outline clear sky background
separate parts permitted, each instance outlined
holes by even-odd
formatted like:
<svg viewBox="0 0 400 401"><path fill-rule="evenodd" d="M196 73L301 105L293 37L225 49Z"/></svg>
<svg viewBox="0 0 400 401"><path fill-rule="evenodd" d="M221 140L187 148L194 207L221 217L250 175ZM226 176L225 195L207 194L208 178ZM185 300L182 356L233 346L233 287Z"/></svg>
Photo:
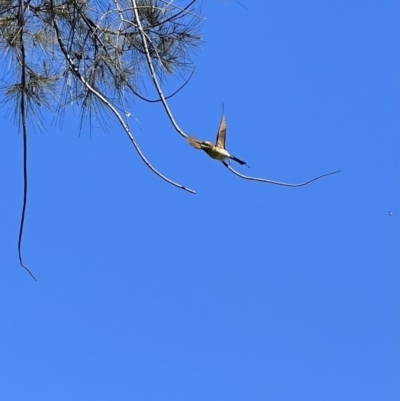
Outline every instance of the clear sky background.
<svg viewBox="0 0 400 401"><path fill-rule="evenodd" d="M248 10L233 1L205 1L204 46L194 58L198 68L189 85L169 103L178 122L186 132L200 138L214 140L224 102L228 126L227 147L234 154L252 167L236 167L245 174L297 183L339 168L342 172L301 188L287 188L242 180L202 152L191 149L171 127L161 106L138 102L131 112L140 122L130 121L137 141L153 164L168 176L197 191L194 196L161 181L144 166L118 125L110 120L106 131L98 124L79 133L79 110L68 112L60 128L48 114L45 129L29 132L30 189L23 249L25 261L39 279L35 283L18 264L17 242L22 196L22 140L12 120L1 111L0 162L0 396L7 401L46 400L234 401L238 400L309 401L399 400L399 268L400 264L399 153L399 6L397 1L304 0L270 1L241 0ZM177 86L173 81L164 87L167 93Z"/></svg>

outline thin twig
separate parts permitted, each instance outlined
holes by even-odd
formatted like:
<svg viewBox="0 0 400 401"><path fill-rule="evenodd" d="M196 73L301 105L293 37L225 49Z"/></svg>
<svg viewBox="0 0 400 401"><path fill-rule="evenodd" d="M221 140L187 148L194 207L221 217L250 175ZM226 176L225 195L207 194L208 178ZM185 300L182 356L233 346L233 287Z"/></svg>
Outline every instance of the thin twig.
<svg viewBox="0 0 400 401"><path fill-rule="evenodd" d="M237 0L235 0L237 3L245 9L248 10L248 8L242 4L242 3Z"/></svg>
<svg viewBox="0 0 400 401"><path fill-rule="evenodd" d="M147 62L153 83L159 96L161 100L165 110L172 124L177 132L186 139L188 138L188 135L179 127L174 118L166 100L159 83L157 77L152 61L148 47L147 38L140 20L139 13L138 13L136 0L131 0L132 6L134 10L135 17L138 29L141 36L145 52Z"/></svg>
<svg viewBox="0 0 400 401"><path fill-rule="evenodd" d="M167 22L170 22L178 18L181 14L188 13L186 10L187 10L198 0L194 0L189 3L183 8L178 8L181 10L180 11L166 19L159 23L152 26L153 29L158 26ZM194 16L200 19L206 19L195 14L194 15ZM170 2L163 8L166 8L170 6L172 2ZM189 13L192 14L193 16L193 13Z"/></svg>
<svg viewBox="0 0 400 401"><path fill-rule="evenodd" d="M195 191L171 180L154 168L144 155L135 140L123 118L115 107L98 91L93 88L80 73L77 67L71 58L62 40L60 31L56 19L54 11L54 0L50 0L51 7L52 19L60 48L70 66L72 71L83 84L89 92L93 93L103 104L111 110L126 133L135 148L135 149L143 161L156 175L172 185L191 193L195 194Z"/></svg>
<svg viewBox="0 0 400 401"><path fill-rule="evenodd" d="M96 31L98 28L85 14L78 10L80 15L86 24L88 28L100 43L104 51L109 55L107 48L101 40L99 36ZM140 99L149 103L157 103L163 101L160 99L148 99L142 95L132 87L128 80L124 79L125 83L132 92L135 95L140 98ZM192 77L196 69L193 69L188 79L176 90L171 94L165 97L165 100L170 99L178 93L188 84ZM116 0L114 2L117 8L118 13L120 16L121 24L122 26L122 22L131 23L123 18L122 13ZM119 28L118 32L117 43L119 39L120 30ZM112 73L111 68L109 68L111 75Z"/></svg>
<svg viewBox="0 0 400 401"><path fill-rule="evenodd" d="M165 97L165 100L167 100L173 97L174 96L179 92L188 84L192 77L195 71L195 69L193 69L188 79L176 90L171 94ZM149 103L156 103L162 101L162 99L148 99L144 97L137 92L130 88L133 93L141 99Z"/></svg>
<svg viewBox="0 0 400 401"><path fill-rule="evenodd" d="M178 15L182 13L188 14L200 19L206 19L190 11L187 11L187 10L196 0L193 1L183 8L172 4L172 1L166 2L168 1L162 0L159 1L167 5L166 6L166 7L171 6L181 11L176 15ZM136 2L136 0L135 0L135 4Z"/></svg>
<svg viewBox="0 0 400 401"><path fill-rule="evenodd" d="M240 173L235 170L224 161L223 160L223 164L233 173L241 178L254 181L263 182L271 184L279 185L289 187L299 187L304 186L310 183L327 176L335 174L340 172L341 170L336 171L327 173L314 178L305 182L297 184L293 184L266 179L253 177L244 175Z"/></svg>
<svg viewBox="0 0 400 401"><path fill-rule="evenodd" d="M26 62L24 42L24 0L20 0L19 21L20 46L21 56L21 94L20 105L23 141L23 186L24 184L23 193L23 201L20 224L18 243L18 253L20 265L26 270L35 281L38 281L28 267L24 265L22 257L21 248L24 227L28 190L28 182L27 159L27 138L26 115L26 111L25 107L26 101L25 95L26 87Z"/></svg>

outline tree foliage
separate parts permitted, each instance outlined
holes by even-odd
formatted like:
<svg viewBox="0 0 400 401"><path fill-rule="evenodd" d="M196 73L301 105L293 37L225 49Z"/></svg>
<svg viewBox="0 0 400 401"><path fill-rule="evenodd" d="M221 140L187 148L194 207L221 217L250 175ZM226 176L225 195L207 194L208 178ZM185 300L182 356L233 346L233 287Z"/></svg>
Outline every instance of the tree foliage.
<svg viewBox="0 0 400 401"><path fill-rule="evenodd" d="M24 193L18 247L20 263L34 277L22 261L21 245L28 190L28 120L41 124L41 110L46 108L60 114L68 106L78 104L85 114L101 116L100 109L106 109L111 112L128 136L139 155L149 168L166 181L189 192L193 191L169 179L155 169L146 158L136 142L126 121L126 107L137 99L149 102L162 101L171 121L182 136L187 137L175 122L161 88L161 82L171 76L184 73L193 68L191 57L192 51L202 43L199 31L201 21L199 1L129 0L102 0L98 1L72 0L0 0L0 56L3 74L0 78L1 103L8 105L19 124L23 139ZM147 75L157 88L158 99L148 99L140 90Z"/></svg>
<svg viewBox="0 0 400 401"><path fill-rule="evenodd" d="M143 161L155 174L170 184L191 193L196 192L164 176L149 162L137 144L127 122L127 107L134 101L161 102L174 129L185 139L191 140L176 122L167 102L168 96L164 96L161 84L170 76L176 76L194 70L191 60L192 51L201 45L200 27L202 22L200 0L100 0L96 1L74 0L0 0L0 64L3 68L0 78L0 102L7 105L13 113L21 131L23 140L23 179L24 189L18 245L19 263L35 278L22 261L21 247L28 193L28 120L41 124L41 110L46 108L58 114L63 112L69 105L79 105L91 121L94 112L94 119L100 119L105 109L116 119ZM243 179L290 187L300 187L338 171L322 175L301 184L292 184L244 175L236 171L227 162L221 161L231 172ZM151 82L157 93L157 99L148 99L142 91L144 82ZM175 95L187 82L169 97Z"/></svg>
<svg viewBox="0 0 400 401"><path fill-rule="evenodd" d="M38 114L38 109L43 107L56 108L61 111L68 105L79 103L86 112L93 112L102 103L88 85L122 110L133 97L148 100L140 91L140 85L145 75L150 74L145 49L146 42L158 81L193 67L190 58L193 49L200 45L199 27L201 20L196 0L186 4L159 0L96 1L68 0L64 1L46 0L38 1L0 0L0 55L6 70L2 87L4 94L3 101L14 101L11 108L19 115L21 91L25 93L26 104L30 113ZM25 76L24 88L21 82L22 72ZM145 36L141 34L137 23L140 23Z"/></svg>

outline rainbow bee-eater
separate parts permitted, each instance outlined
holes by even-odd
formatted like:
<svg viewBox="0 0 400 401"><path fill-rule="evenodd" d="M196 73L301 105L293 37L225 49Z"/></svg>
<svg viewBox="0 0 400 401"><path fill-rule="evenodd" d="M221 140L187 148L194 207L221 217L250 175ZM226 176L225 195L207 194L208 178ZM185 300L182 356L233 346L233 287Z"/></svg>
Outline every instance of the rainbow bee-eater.
<svg viewBox="0 0 400 401"><path fill-rule="evenodd" d="M187 138L190 145L197 149L201 149L207 153L211 158L221 161L228 159L233 160L237 162L242 165L244 165L247 163L230 154L225 148L226 134L227 127L226 120L223 113L220 123L218 131L215 146L209 141L201 141L191 137Z"/></svg>

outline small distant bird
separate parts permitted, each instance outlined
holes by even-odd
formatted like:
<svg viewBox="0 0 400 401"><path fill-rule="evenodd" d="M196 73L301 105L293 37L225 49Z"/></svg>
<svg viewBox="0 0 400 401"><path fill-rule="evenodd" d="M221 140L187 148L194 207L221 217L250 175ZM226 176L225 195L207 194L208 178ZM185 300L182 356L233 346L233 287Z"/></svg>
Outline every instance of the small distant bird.
<svg viewBox="0 0 400 401"><path fill-rule="evenodd" d="M197 149L201 149L207 153L211 158L221 161L228 159L233 160L242 165L247 163L237 158L231 154L225 149L226 131L227 127L225 117L223 113L217 134L216 143L214 146L210 141L200 141L191 137L187 138L190 145Z"/></svg>

